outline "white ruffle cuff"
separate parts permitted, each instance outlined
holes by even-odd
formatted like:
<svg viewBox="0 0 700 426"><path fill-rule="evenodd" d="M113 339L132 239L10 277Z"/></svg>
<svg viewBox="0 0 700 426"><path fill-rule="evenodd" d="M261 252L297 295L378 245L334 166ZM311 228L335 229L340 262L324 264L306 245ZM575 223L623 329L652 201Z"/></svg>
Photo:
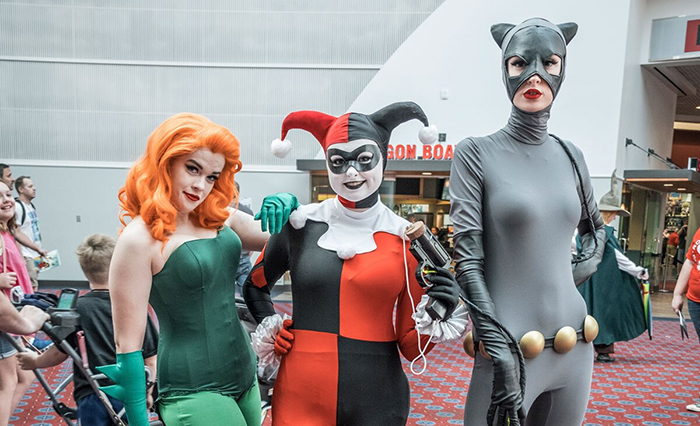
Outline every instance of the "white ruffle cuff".
<svg viewBox="0 0 700 426"><path fill-rule="evenodd" d="M441 321L432 319L425 309L429 299L428 295L424 294L416 308L413 318L416 324L416 329L419 334L432 336L431 341L437 343L458 339L463 340L467 332L468 320L468 313L464 304L460 303L448 319Z"/></svg>
<svg viewBox="0 0 700 426"><path fill-rule="evenodd" d="M263 319L256 329L251 335L251 345L253 350L259 359L257 373L260 378L268 381L276 378L280 365L281 357L275 354L275 341L278 334L282 328L283 320L292 318L286 314L283 317L278 314L274 314Z"/></svg>

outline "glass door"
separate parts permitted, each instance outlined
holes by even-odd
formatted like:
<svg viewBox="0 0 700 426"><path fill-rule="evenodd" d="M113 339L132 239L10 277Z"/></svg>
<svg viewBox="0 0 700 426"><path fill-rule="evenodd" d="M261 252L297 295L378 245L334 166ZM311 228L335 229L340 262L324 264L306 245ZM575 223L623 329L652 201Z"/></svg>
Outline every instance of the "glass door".
<svg viewBox="0 0 700 426"><path fill-rule="evenodd" d="M646 197L643 230L641 244L640 265L648 269L650 274L650 282L654 290L658 289L662 287L664 278L664 271L662 257L662 229L665 207L666 195L653 191L646 191Z"/></svg>

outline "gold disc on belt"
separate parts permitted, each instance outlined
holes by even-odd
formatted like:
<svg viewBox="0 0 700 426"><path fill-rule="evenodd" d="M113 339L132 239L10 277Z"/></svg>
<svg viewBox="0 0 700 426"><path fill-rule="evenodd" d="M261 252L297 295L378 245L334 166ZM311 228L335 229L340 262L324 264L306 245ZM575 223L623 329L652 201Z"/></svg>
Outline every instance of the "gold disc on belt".
<svg viewBox="0 0 700 426"><path fill-rule="evenodd" d="M533 359L537 357L543 350L545 345L545 339L543 335L538 331L530 331L523 336L520 340L520 347L524 357L527 359Z"/></svg>
<svg viewBox="0 0 700 426"><path fill-rule="evenodd" d="M564 354L570 351L575 345L577 341L577 334L574 328L569 326L563 327L556 333L553 344L554 349L557 353Z"/></svg>
<svg viewBox="0 0 700 426"><path fill-rule="evenodd" d="M473 358L475 357L475 350L473 334L470 330L470 332L468 332L463 342L463 346L465 353L469 356Z"/></svg>
<svg viewBox="0 0 700 426"><path fill-rule="evenodd" d="M479 344L479 350L481 355L484 359L491 360L492 358L487 352L485 349L483 341L480 341Z"/></svg>
<svg viewBox="0 0 700 426"><path fill-rule="evenodd" d="M588 314L585 319L584 326L584 338L586 342L592 342L597 336L599 332L599 326L596 319Z"/></svg>

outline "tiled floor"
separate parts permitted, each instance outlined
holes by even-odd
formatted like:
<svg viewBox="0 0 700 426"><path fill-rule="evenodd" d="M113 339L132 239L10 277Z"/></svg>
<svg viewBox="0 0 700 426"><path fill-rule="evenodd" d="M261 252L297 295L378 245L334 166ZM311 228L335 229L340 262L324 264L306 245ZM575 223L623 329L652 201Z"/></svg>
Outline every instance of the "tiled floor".
<svg viewBox="0 0 700 426"><path fill-rule="evenodd" d="M650 298L652 305L652 313L653 317L658 318L677 318L677 316L671 307L671 302L673 294L672 292L666 293L657 292L655 293L651 293ZM688 317L687 308L686 310L684 307L684 312L687 319Z"/></svg>

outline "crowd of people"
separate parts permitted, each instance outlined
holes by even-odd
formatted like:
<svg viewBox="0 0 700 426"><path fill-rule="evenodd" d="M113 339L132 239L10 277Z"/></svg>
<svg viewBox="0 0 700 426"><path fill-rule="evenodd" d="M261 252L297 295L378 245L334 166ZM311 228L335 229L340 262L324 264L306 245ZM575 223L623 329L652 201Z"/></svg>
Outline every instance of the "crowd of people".
<svg viewBox="0 0 700 426"><path fill-rule="evenodd" d="M406 230L410 223L382 204L379 193L387 162L387 146L393 129L412 118L421 121L420 142L433 143L438 135L422 108L413 102L395 102L369 115L353 112L337 117L314 111L296 111L286 117L274 151L282 155L290 150L286 137L292 128L311 132L323 148L331 186L338 196L320 203L300 206L293 194L279 193L266 197L257 216L241 205L235 174L241 170L240 144L230 130L198 114L180 113L165 120L149 136L143 156L134 164L118 194L123 229L118 239L100 234L89 235L75 252L91 289L76 303L86 339L89 365L109 377L102 387L116 410L124 406L130 425L148 425L148 409L154 406L165 425L258 425L261 417L257 372L268 365L278 370L273 402L274 425L406 425L410 408L410 389L399 358L405 356L413 372L436 344L466 336L466 309L473 329L468 338L475 361L465 406L464 425L581 425L589 398L595 346L598 361L612 361L613 343L635 337L646 329L636 279L647 279L648 273L625 258L610 225L615 216L627 214L613 195L596 203L583 153L573 144L548 133L547 122L565 76L567 47L579 27L533 18L518 25L496 24L490 31L501 52L502 76L512 108L507 125L489 136L467 138L456 146L450 179L451 219L454 224L454 273L440 265L423 270L413 256ZM18 312L10 302L39 289L35 259L43 255L33 180L28 175L14 179L10 167L0 163L0 231L2 246L0 331L24 335L37 332L49 315L29 305ZM30 370L58 365L68 356L55 345L41 354L19 353L0 335L0 426L7 424L11 412L31 382ZM687 291L688 309L696 328L700 325L700 229L689 246L674 294L673 309L680 313ZM81 424L109 424L110 415L80 372L76 370L74 394ZM291 272L294 307L291 320L276 315L271 296L273 286L285 272ZM235 310L237 288L259 325L251 342ZM607 316L600 307L614 297L617 304L625 295L630 307ZM145 375L145 367L157 372L157 396ZM680 237L669 238L669 254L677 255ZM571 236L578 230L578 253L571 259ZM251 268L249 251L263 252ZM541 205L555 193L558 205ZM149 315L149 304L156 313L158 328Z"/></svg>

